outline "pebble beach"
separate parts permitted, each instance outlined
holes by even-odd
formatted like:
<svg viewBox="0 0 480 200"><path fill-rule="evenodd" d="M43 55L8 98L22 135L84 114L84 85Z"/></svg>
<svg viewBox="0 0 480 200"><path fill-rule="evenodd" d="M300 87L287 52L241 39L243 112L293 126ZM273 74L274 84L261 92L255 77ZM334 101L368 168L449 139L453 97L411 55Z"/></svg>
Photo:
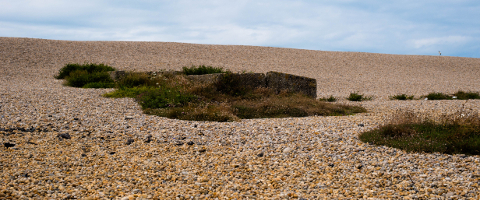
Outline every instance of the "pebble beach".
<svg viewBox="0 0 480 200"><path fill-rule="evenodd" d="M370 145L359 140L358 135L362 132L374 129L391 119L392 113L401 110L429 113L433 115L456 112L460 109L480 111L480 100L407 101L389 100L390 96L403 93L417 97L433 92L453 93L459 90L480 92L480 59L443 56L398 55L354 52L335 52L253 46L193 44L164 42L80 41L69 41L0 37L0 199L305 199L480 199L480 156L452 155L433 153L410 153L390 147ZM348 116L316 116L300 118L246 119L235 122L218 122L184 121L143 114L139 105L131 98L106 98L101 95L114 89L87 89L67 87L54 77L66 63L104 63L119 70L139 71L181 70L183 66L204 65L219 67L236 72L260 72L277 71L317 79L317 98L333 96L340 100L336 103L364 106L369 112ZM370 101L350 102L345 99L352 91L372 97Z"/></svg>

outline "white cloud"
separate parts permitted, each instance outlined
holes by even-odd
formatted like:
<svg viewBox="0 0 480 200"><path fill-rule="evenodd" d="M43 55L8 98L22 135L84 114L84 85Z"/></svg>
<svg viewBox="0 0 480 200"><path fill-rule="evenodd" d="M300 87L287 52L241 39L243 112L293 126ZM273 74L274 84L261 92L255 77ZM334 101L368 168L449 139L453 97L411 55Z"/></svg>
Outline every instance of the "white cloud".
<svg viewBox="0 0 480 200"><path fill-rule="evenodd" d="M444 37L435 37L431 38L417 39L411 40L412 45L413 43L414 48L423 48L432 46L445 45L459 45L467 43L469 40L469 38L465 36L448 36Z"/></svg>

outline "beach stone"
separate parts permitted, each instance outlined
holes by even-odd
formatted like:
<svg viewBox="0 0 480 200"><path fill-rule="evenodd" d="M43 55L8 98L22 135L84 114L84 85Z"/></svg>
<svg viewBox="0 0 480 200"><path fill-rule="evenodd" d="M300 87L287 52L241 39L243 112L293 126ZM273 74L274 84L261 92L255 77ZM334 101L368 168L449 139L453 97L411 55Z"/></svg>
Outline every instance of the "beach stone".
<svg viewBox="0 0 480 200"><path fill-rule="evenodd" d="M17 144L11 143L7 143L9 142L5 143L4 142L4 147L9 148L13 147Z"/></svg>
<svg viewBox="0 0 480 200"><path fill-rule="evenodd" d="M132 144L134 141L134 139L130 138L128 139L127 140L125 144L128 145Z"/></svg>
<svg viewBox="0 0 480 200"><path fill-rule="evenodd" d="M477 91L480 86L478 59L472 58L315 51L296 49L227 45L212 45L156 42L88 41L71 41L0 37L0 116L0 142L17 144L11 148L3 147L0 158L0 199L64 199L70 196L79 199L270 199L392 199L412 198L431 199L479 199L480 157L476 155L451 155L438 153L412 152L362 142L359 136L363 131L372 130L391 120L397 111L410 110L423 115L440 116L462 110L480 111L480 100L423 101L423 98L406 101L389 100L389 96L403 93L419 97L433 91L452 94L460 89ZM334 103L366 107L368 112L346 116L320 116L280 118L244 119L232 122L188 121L145 114L134 98L107 98L102 96L116 88L100 89L73 88L62 85L64 81L53 78L62 66L71 63L104 63L123 71L157 71L161 69L179 71L182 67L200 64L224 67L232 71L251 71L255 73L274 71L317 79L317 95L324 97L334 96L339 100ZM353 91L374 97L371 101L351 102L345 99ZM59 140L58 133L69 133L75 140ZM142 140L134 145L125 145L129 139ZM185 144L192 140L194 145L175 145L178 140ZM149 136L158 142L145 142ZM290 153L284 153L285 148L291 148Z"/></svg>
<svg viewBox="0 0 480 200"><path fill-rule="evenodd" d="M60 139L71 139L71 138L70 134L66 133L62 133L64 134L59 134L56 136Z"/></svg>
<svg viewBox="0 0 480 200"><path fill-rule="evenodd" d="M287 154L293 151L293 148L288 147L284 149L283 152L283 153Z"/></svg>
<svg viewBox="0 0 480 200"><path fill-rule="evenodd" d="M152 140L152 138L153 136L149 134L150 135L147 135L144 142L146 143L150 143Z"/></svg>

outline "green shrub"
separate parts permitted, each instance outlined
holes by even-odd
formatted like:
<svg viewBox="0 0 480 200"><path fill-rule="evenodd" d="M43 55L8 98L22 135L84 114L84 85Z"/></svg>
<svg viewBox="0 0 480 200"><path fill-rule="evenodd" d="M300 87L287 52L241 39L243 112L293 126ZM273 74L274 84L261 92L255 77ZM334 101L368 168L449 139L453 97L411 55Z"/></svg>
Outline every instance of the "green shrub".
<svg viewBox="0 0 480 200"><path fill-rule="evenodd" d="M118 89L109 93L107 93L103 95L104 97L117 98L122 98L126 97L135 98L139 95L143 93L147 92L153 89L157 89L155 87L147 86L142 86L138 87L134 87L130 88L126 87L122 88L118 88Z"/></svg>
<svg viewBox="0 0 480 200"><path fill-rule="evenodd" d="M114 71L115 69L109 66L102 64L86 64L88 63L82 65L78 64L68 64L59 70L59 74L54 78L61 79L66 79L65 85L74 87L93 88L110 88L115 86L114 81L109 77L108 71Z"/></svg>
<svg viewBox="0 0 480 200"><path fill-rule="evenodd" d="M389 98L391 99L394 100L392 99L401 100L413 100L414 98L413 94L412 96L409 96L405 94L397 94L399 95L395 95Z"/></svg>
<svg viewBox="0 0 480 200"><path fill-rule="evenodd" d="M197 98L195 95L181 92L174 88L157 88L151 87L146 92L142 93L136 97L137 100L143 109L149 108L154 109L158 108L175 107L181 107L192 101L196 100Z"/></svg>
<svg viewBox="0 0 480 200"><path fill-rule="evenodd" d="M195 66L191 66L190 68L186 67L183 67L183 73L186 75L200 75L207 74L220 73L224 73L225 71L221 68L217 68L210 66L209 66L202 65L197 67Z"/></svg>
<svg viewBox="0 0 480 200"><path fill-rule="evenodd" d="M443 115L440 119L436 121L429 117L421 117L421 114L410 112L401 112L392 117L392 122L373 130L361 133L360 140L377 145L384 145L405 150L409 152L435 152L451 154L457 154L480 155L480 118L476 112L470 112L461 111L448 115Z"/></svg>
<svg viewBox="0 0 480 200"><path fill-rule="evenodd" d="M457 97L457 99L463 100L472 99L480 99L480 96L478 92L469 92L459 91L453 95Z"/></svg>
<svg viewBox="0 0 480 200"><path fill-rule="evenodd" d="M107 82L90 82L92 83L88 83L83 86L83 88L113 88L115 87L115 83L111 82L105 83Z"/></svg>
<svg viewBox="0 0 480 200"><path fill-rule="evenodd" d="M451 100L452 98L452 96L442 93L437 92L433 92L431 93L430 93L426 96L425 97L429 99L427 100Z"/></svg>
<svg viewBox="0 0 480 200"><path fill-rule="evenodd" d="M241 118L270 118L293 117L303 117L316 115L321 116L349 115L356 113L367 112L364 108L356 106L350 106L328 103L313 99L307 96L300 94L284 94L282 95L276 95L268 96L258 100L254 99L255 100L246 99L232 102L232 105L235 109L234 114Z"/></svg>
<svg viewBox="0 0 480 200"><path fill-rule="evenodd" d="M97 72L89 73L88 71L84 70L75 70L77 71L73 71L68 75L70 76L65 77L66 81L66 85L73 87L82 87L86 88L91 87L96 88L103 87L101 88L110 87L114 87L114 82L111 78L109 74L106 72Z"/></svg>
<svg viewBox="0 0 480 200"><path fill-rule="evenodd" d="M370 100L373 98L371 97L364 97L364 95L361 95L356 92L352 93L350 93L349 98L348 96L347 100L352 101L359 101Z"/></svg>
<svg viewBox="0 0 480 200"><path fill-rule="evenodd" d="M203 121L214 121L223 122L236 121L240 118L232 114L230 106L224 103L220 104L212 104L208 103L208 104L201 103L199 104L189 104L188 106L180 107L176 107L165 109L149 109L145 110L146 113L174 119L188 120Z"/></svg>
<svg viewBox="0 0 480 200"><path fill-rule="evenodd" d="M126 75L117 81L117 87L120 88L131 88L141 86L146 86L150 85L151 86L155 86L154 81L151 79L149 77L146 73L127 73Z"/></svg>
<svg viewBox="0 0 480 200"><path fill-rule="evenodd" d="M72 72L77 71L87 71L88 73L101 72L111 71L115 71L116 70L112 67L102 64L90 64L86 63L82 65L74 63L70 64L67 64L62 68L59 70L59 74L54 78L60 79L64 79L72 73Z"/></svg>

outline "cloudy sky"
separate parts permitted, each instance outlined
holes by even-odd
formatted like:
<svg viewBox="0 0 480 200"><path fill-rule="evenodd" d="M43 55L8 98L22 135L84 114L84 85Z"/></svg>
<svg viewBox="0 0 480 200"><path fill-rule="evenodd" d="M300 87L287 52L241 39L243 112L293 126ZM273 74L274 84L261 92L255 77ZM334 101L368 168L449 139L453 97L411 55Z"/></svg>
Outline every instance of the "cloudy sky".
<svg viewBox="0 0 480 200"><path fill-rule="evenodd" d="M250 45L332 51L346 51L417 55L438 55L438 51L442 51L442 56L456 56L480 58L480 0L398 0L394 1L372 0L239 0L232 1L223 0L139 0L135 1L117 0L86 0L78 1L56 0L0 0L0 37L23 37L62 40L93 41L154 41L216 44Z"/></svg>

